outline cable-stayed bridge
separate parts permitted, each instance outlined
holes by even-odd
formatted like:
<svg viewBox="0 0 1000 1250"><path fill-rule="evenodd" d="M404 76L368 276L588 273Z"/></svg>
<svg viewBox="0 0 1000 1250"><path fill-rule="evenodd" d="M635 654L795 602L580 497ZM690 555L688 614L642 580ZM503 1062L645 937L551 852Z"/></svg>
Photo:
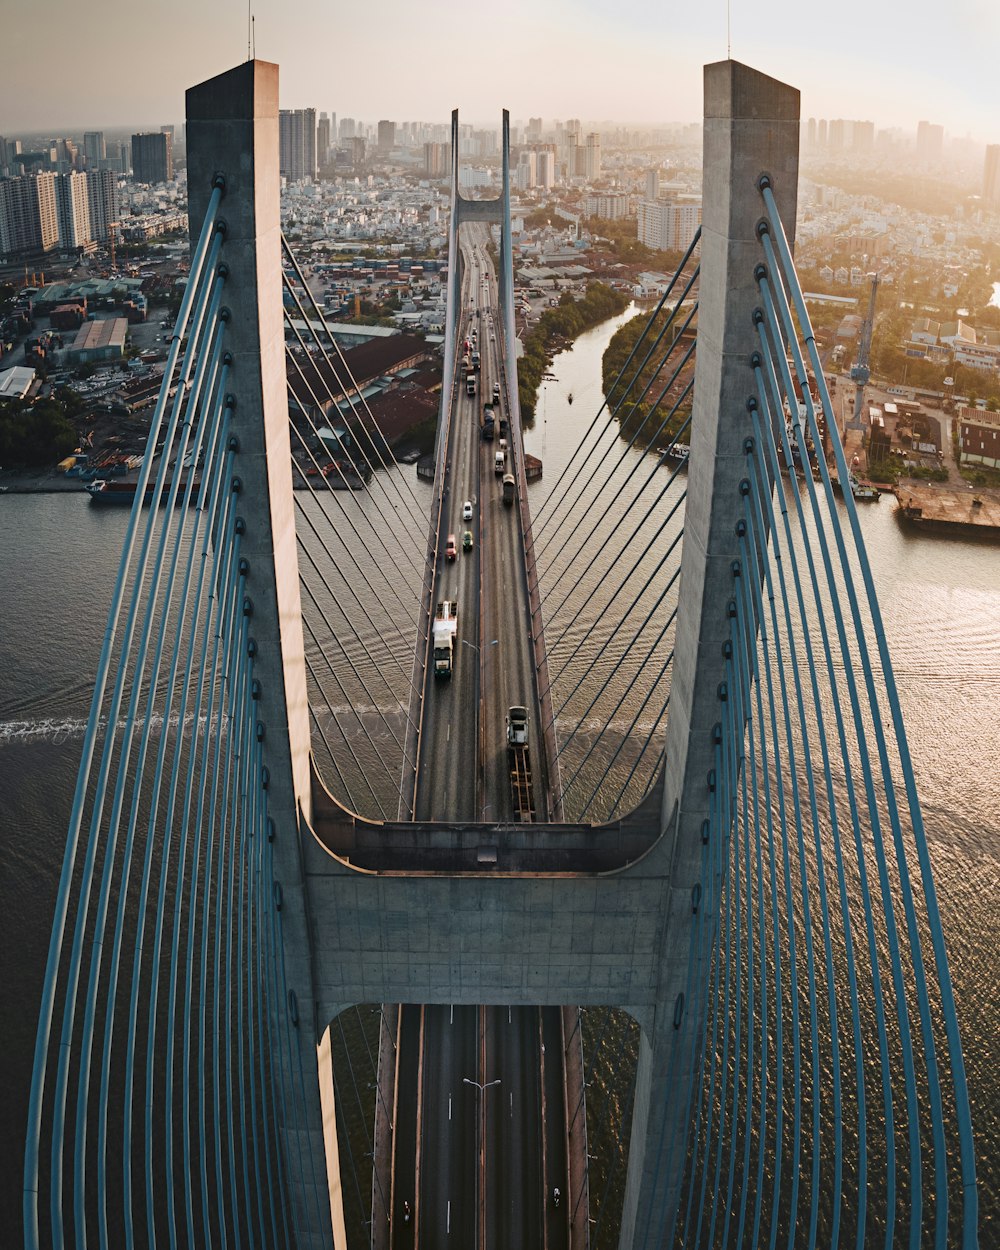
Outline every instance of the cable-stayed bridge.
<svg viewBox="0 0 1000 1250"><path fill-rule="evenodd" d="M448 309L433 488L416 486L397 468L279 224L277 67L251 61L187 93L192 266L150 431L103 646L67 843L39 1024L25 1163L25 1245L476 1246L977 1245L976 1187L968 1097L933 876L884 632L852 498L833 492L849 475L792 256L798 173L798 92L729 60L705 68L703 225L542 506L532 510L518 397L506 114L501 199L469 202L458 194L457 115L453 123ZM442 642L438 604L456 605L450 647ZM460 364L467 340L481 356L479 372ZM494 438L482 413L496 386Z"/></svg>

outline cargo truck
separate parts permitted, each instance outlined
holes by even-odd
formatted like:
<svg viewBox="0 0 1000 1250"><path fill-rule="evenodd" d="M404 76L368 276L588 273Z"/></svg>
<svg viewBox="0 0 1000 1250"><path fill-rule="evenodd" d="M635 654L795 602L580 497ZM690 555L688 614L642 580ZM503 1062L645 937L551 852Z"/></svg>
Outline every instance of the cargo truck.
<svg viewBox="0 0 1000 1250"><path fill-rule="evenodd" d="M457 601L443 601L438 603L432 627L433 667L435 678L446 678L452 676L455 654L455 643L457 631Z"/></svg>
<svg viewBox="0 0 1000 1250"><path fill-rule="evenodd" d="M516 819L524 821L534 821L534 812L528 739L528 715L525 706L511 706L506 719L506 729L509 770L514 814Z"/></svg>
<svg viewBox="0 0 1000 1250"><path fill-rule="evenodd" d="M503 503L508 506L513 505L515 498L515 479L513 473L507 473L503 478L502 486L503 488Z"/></svg>

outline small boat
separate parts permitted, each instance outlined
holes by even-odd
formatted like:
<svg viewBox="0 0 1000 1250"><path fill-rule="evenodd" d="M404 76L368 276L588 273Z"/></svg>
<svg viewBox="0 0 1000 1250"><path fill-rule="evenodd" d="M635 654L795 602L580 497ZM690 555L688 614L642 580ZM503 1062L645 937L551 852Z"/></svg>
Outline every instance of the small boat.
<svg viewBox="0 0 1000 1250"><path fill-rule="evenodd" d="M573 403L573 393L569 392L567 397L569 405Z"/></svg>
<svg viewBox="0 0 1000 1250"><path fill-rule="evenodd" d="M880 499L880 493L873 485L861 483L855 475L851 473L850 480L851 492L856 501L863 502L878 502Z"/></svg>

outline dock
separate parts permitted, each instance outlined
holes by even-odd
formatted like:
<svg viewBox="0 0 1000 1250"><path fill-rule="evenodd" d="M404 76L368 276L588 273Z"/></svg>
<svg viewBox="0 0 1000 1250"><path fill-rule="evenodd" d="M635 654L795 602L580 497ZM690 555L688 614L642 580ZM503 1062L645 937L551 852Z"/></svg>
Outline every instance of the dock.
<svg viewBox="0 0 1000 1250"><path fill-rule="evenodd" d="M940 487L927 483L907 482L894 488L900 518L916 527L934 532L949 533L1000 540L1000 495L994 491Z"/></svg>

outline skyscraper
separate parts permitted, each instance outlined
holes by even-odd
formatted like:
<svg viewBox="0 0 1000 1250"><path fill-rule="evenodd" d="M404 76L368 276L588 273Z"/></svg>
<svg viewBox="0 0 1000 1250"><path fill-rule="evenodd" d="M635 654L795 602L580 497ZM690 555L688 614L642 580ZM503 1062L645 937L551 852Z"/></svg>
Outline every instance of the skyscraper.
<svg viewBox="0 0 1000 1250"><path fill-rule="evenodd" d="M300 110L279 110L279 159L280 173L291 181L300 181L306 178L315 179L317 171L317 136L316 109L311 108Z"/></svg>
<svg viewBox="0 0 1000 1250"><path fill-rule="evenodd" d="M515 181L519 190L527 190L535 187L537 171L537 156L533 150L522 150L519 155Z"/></svg>
<svg viewBox="0 0 1000 1250"><path fill-rule="evenodd" d="M584 173L588 181L595 181L601 177L601 145L600 134L596 133L587 134L586 147L585 168Z"/></svg>
<svg viewBox="0 0 1000 1250"><path fill-rule="evenodd" d="M983 198L987 207L1000 211L1000 145L988 145L985 152Z"/></svg>
<svg viewBox="0 0 1000 1250"><path fill-rule="evenodd" d="M943 153L943 126L933 124L921 119L918 123L917 132L917 159L923 161L930 161L939 160Z"/></svg>
<svg viewBox="0 0 1000 1250"><path fill-rule="evenodd" d="M0 175L9 174L13 175L15 171L15 164L22 151L22 140L6 140L0 136Z"/></svg>
<svg viewBox="0 0 1000 1250"><path fill-rule="evenodd" d="M78 251L91 242L91 234L87 182L89 176L85 173L75 171L57 174L55 181L56 202L59 244L63 250Z"/></svg>
<svg viewBox="0 0 1000 1250"><path fill-rule="evenodd" d="M91 237L98 242L106 241L110 236L110 225L119 221L120 213L120 203L117 173L110 169L98 169L87 173L87 190Z"/></svg>
<svg viewBox="0 0 1000 1250"><path fill-rule="evenodd" d="M49 171L0 180L0 253L8 256L51 251L57 247L59 239L55 184L56 175Z"/></svg>
<svg viewBox="0 0 1000 1250"><path fill-rule="evenodd" d="M874 149L875 137L875 126L873 121L854 121L853 147L856 152L869 152Z"/></svg>
<svg viewBox="0 0 1000 1250"><path fill-rule="evenodd" d="M537 152L537 185L546 190L552 190L555 184L555 176L556 162L555 153L550 150Z"/></svg>
<svg viewBox="0 0 1000 1250"><path fill-rule="evenodd" d="M172 134L163 131L138 133L132 136L132 159L133 177L136 182L153 184L171 181L173 177L172 142Z"/></svg>
<svg viewBox="0 0 1000 1250"><path fill-rule="evenodd" d="M86 132L84 136L83 151L88 171L99 168L99 163L106 159L107 153L105 139L103 132Z"/></svg>
<svg viewBox="0 0 1000 1250"><path fill-rule="evenodd" d="M654 201L658 198L660 175L658 169L650 169L646 175L646 197L647 201Z"/></svg>
<svg viewBox="0 0 1000 1250"><path fill-rule="evenodd" d="M331 138L332 130L331 121L327 113L322 112L317 123L317 164L320 169L328 163L330 158Z"/></svg>
<svg viewBox="0 0 1000 1250"><path fill-rule="evenodd" d="M423 146L424 154L424 169L426 176L432 178L445 176L448 171L449 164L448 155L450 151L450 144L445 144L433 142L425 142Z"/></svg>
<svg viewBox="0 0 1000 1250"><path fill-rule="evenodd" d="M378 136L377 143L378 149L381 154L387 154L395 145L395 123L388 120L380 120L378 123Z"/></svg>

